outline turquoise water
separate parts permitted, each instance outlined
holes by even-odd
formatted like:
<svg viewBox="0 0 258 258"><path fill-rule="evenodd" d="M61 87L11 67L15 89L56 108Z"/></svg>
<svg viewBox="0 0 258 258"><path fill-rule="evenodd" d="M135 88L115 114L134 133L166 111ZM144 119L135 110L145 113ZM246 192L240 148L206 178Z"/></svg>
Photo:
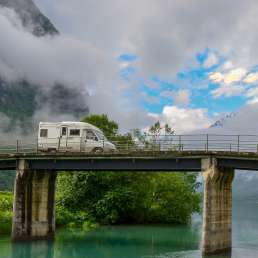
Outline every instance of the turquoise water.
<svg viewBox="0 0 258 258"><path fill-rule="evenodd" d="M83 232L79 230L61 230L57 231L55 242L46 242L42 241L30 243L23 242L21 243L11 244L9 237L4 237L0 238L0 257L3 258L195 258L202 257L199 250L201 235L201 219L197 217L191 226L128 226L102 227L90 232ZM233 252L230 258L258 258L258 203L234 203L233 208ZM221 256L216 256L215 258L221 258ZM224 258L229 258L229 256L224 256Z"/></svg>

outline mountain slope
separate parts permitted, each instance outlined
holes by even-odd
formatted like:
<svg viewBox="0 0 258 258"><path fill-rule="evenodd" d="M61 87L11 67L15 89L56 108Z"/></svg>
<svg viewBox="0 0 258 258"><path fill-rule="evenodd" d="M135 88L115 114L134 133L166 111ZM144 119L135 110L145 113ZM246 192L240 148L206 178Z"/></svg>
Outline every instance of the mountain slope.
<svg viewBox="0 0 258 258"><path fill-rule="evenodd" d="M23 25L35 35L37 36L54 35L58 34L58 31L46 16L43 15L38 8L34 3L32 0L0 0L0 5L15 10L17 14L18 14L22 21Z"/></svg>
<svg viewBox="0 0 258 258"><path fill-rule="evenodd" d="M35 118L35 114L43 114L46 108L52 117L52 121L55 117L65 116L64 115L72 116L78 119L87 114L88 114L88 108L84 98L79 90L59 84L55 85L49 91L42 91L43 85L33 85L25 80L23 80L13 83L3 80L0 74L0 117L1 113L8 117L10 121L10 126L4 126L0 125L0 130L8 131L12 128L16 127L22 130L22 133L31 132L33 127L32 122ZM0 8L5 7L13 9L20 17L25 28L34 35L38 37L43 37L49 35L58 36L59 32L58 31L47 17L42 14L32 0L0 0ZM43 118L48 120L48 115L44 114ZM39 121L41 117L36 117Z"/></svg>

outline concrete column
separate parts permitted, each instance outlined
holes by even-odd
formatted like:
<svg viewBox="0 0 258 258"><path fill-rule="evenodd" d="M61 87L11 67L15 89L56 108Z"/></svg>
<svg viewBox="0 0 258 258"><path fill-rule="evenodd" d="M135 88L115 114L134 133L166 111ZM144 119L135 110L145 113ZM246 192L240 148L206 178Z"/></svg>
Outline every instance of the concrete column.
<svg viewBox="0 0 258 258"><path fill-rule="evenodd" d="M202 163L203 167L204 185L204 195L203 218L202 245L202 251L203 255L211 255L219 253L231 253L232 243L232 183L234 175L234 170L232 169L218 167L216 163L216 159L205 159Z"/></svg>
<svg viewBox="0 0 258 258"><path fill-rule="evenodd" d="M26 160L19 160L16 175L14 193L13 218L12 233L12 240L37 239L50 239L54 237L55 225L55 212L54 208L55 202L55 188L56 172L48 171L41 171L29 170Z"/></svg>

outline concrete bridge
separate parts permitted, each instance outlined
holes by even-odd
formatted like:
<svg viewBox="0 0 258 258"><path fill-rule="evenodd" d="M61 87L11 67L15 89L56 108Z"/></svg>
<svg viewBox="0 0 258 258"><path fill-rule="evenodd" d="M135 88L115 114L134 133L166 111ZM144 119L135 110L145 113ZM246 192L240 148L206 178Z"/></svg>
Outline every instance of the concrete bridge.
<svg viewBox="0 0 258 258"><path fill-rule="evenodd" d="M134 151L111 154L106 153L98 154L72 153L54 153L50 154L40 153L4 153L0 154L0 170L17 170L16 175L14 195L12 235L12 240L23 240L50 239L54 237L55 229L55 183L57 172L62 170L69 171L133 171L137 172L146 171L164 171L171 172L180 171L189 172L194 171L203 173L204 181L204 198L202 242L202 251L204 255L229 252L231 251L232 197L232 184L235 169L258 170L258 153L245 152L206 151L204 151L145 151L147 152Z"/></svg>

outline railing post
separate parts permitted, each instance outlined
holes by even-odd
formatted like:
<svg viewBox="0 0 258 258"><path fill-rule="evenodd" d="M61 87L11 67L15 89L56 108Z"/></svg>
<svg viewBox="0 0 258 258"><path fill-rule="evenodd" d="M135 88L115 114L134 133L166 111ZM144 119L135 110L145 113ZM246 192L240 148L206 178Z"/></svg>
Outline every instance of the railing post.
<svg viewBox="0 0 258 258"><path fill-rule="evenodd" d="M36 144L36 153L38 153L38 139L37 137Z"/></svg>
<svg viewBox="0 0 258 258"><path fill-rule="evenodd" d="M16 151L18 154L19 150L19 140L16 140Z"/></svg>
<svg viewBox="0 0 258 258"><path fill-rule="evenodd" d="M60 148L61 137L58 137L58 150L59 152Z"/></svg>
<svg viewBox="0 0 258 258"><path fill-rule="evenodd" d="M240 149L240 135L238 135L237 138L237 150L239 153Z"/></svg>
<svg viewBox="0 0 258 258"><path fill-rule="evenodd" d="M206 138L206 147L207 147L206 151L208 152L209 148L209 135L207 133Z"/></svg>
<svg viewBox="0 0 258 258"><path fill-rule="evenodd" d="M179 151L183 150L181 148L181 135L179 135Z"/></svg>
<svg viewBox="0 0 258 258"><path fill-rule="evenodd" d="M230 142L230 153L232 151L232 147Z"/></svg>
<svg viewBox="0 0 258 258"><path fill-rule="evenodd" d="M257 148L256 149L258 154L258 143L257 145Z"/></svg>

